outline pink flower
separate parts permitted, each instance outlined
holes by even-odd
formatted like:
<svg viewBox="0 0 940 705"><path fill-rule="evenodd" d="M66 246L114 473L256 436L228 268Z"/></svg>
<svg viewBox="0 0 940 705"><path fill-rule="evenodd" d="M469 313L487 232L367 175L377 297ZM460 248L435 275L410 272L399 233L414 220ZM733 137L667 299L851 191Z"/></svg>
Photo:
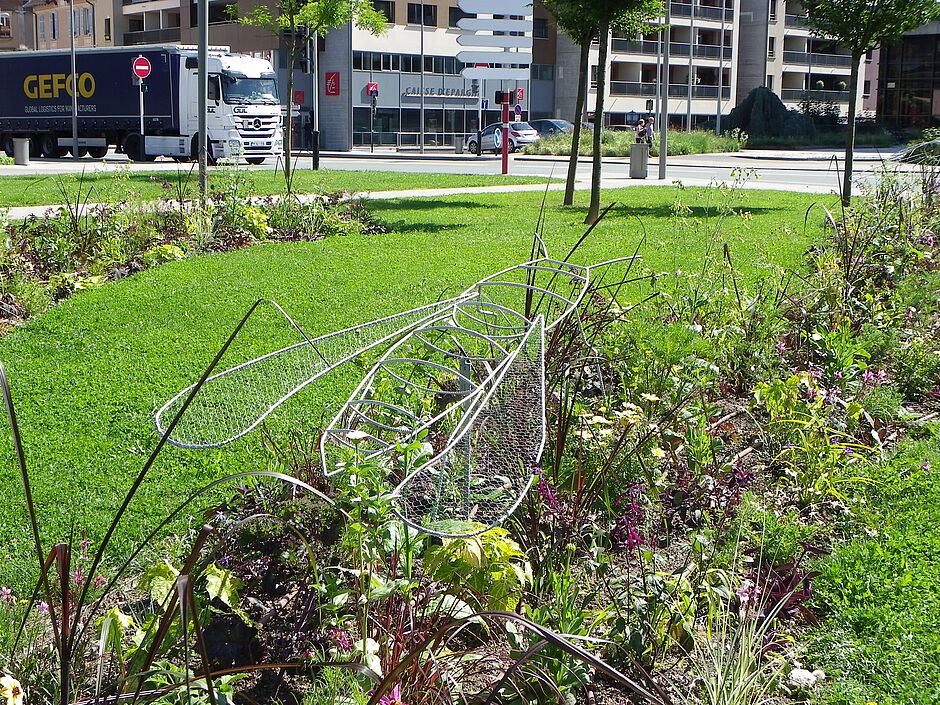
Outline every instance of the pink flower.
<svg viewBox="0 0 940 705"><path fill-rule="evenodd" d="M395 685L388 695L382 696L378 702L378 705L409 705L401 699L401 685Z"/></svg>
<svg viewBox="0 0 940 705"><path fill-rule="evenodd" d="M101 575L95 577L93 583L93 587L97 589L101 588L105 585L107 581L105 577Z"/></svg>
<svg viewBox="0 0 940 705"><path fill-rule="evenodd" d="M7 603L13 603L17 600L13 594L11 589L7 587L2 587L0 590L0 603L6 602Z"/></svg>
<svg viewBox="0 0 940 705"><path fill-rule="evenodd" d="M345 652L353 651L353 644L351 636L349 632L345 630L337 629L333 628L328 630L329 637L330 637L338 649Z"/></svg>
<svg viewBox="0 0 940 705"><path fill-rule="evenodd" d="M49 607L47 603L43 601L36 604L35 609L42 613L48 613Z"/></svg>
<svg viewBox="0 0 940 705"><path fill-rule="evenodd" d="M75 570L70 573L70 577L77 587L82 587L87 579L87 575L84 572L83 566L79 565Z"/></svg>

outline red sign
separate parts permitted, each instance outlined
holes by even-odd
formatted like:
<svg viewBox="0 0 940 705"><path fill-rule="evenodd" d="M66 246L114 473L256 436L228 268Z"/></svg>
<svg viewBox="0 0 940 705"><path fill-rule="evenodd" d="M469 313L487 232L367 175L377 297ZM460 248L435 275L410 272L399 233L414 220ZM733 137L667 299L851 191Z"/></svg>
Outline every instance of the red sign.
<svg viewBox="0 0 940 705"><path fill-rule="evenodd" d="M303 105L305 101L305 92L302 90L295 90L293 93L293 103L297 105Z"/></svg>
<svg viewBox="0 0 940 705"><path fill-rule="evenodd" d="M373 96L373 95L377 96L379 91L379 87L378 83L374 82L369 82L366 86L366 91L368 95Z"/></svg>
<svg viewBox="0 0 940 705"><path fill-rule="evenodd" d="M516 100L520 102L525 100L525 89L523 88L517 88L516 91Z"/></svg>
<svg viewBox="0 0 940 705"><path fill-rule="evenodd" d="M340 96L340 72L326 72L325 77L325 93L329 96Z"/></svg>
<svg viewBox="0 0 940 705"><path fill-rule="evenodd" d="M139 56L132 62L132 69L135 76L141 79L147 78L151 72L151 63L145 56Z"/></svg>

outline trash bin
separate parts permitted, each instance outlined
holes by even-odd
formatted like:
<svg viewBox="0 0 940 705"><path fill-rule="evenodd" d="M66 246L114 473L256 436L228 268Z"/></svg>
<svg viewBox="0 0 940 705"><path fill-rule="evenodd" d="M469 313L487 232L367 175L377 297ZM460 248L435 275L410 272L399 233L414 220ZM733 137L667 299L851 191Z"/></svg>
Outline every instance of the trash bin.
<svg viewBox="0 0 940 705"><path fill-rule="evenodd" d="M463 154L464 150L464 139L463 135L457 134L454 140L455 154Z"/></svg>
<svg viewBox="0 0 940 705"><path fill-rule="evenodd" d="M630 158L630 178L635 179L643 179L647 178L648 172L649 150L649 145L644 142L639 142L631 145Z"/></svg>
<svg viewBox="0 0 940 705"><path fill-rule="evenodd" d="M30 138L13 138L14 148L14 165L29 165L30 161Z"/></svg>

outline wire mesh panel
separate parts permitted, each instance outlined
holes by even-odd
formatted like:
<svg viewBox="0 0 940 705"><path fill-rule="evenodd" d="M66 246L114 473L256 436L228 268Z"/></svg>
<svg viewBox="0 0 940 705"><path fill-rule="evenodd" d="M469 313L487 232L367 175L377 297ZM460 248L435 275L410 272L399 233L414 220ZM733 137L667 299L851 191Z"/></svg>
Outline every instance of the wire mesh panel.
<svg viewBox="0 0 940 705"><path fill-rule="evenodd" d="M444 449L407 476L395 490L395 510L405 522L426 532L446 536L474 534L495 526L512 513L531 485L545 443L544 320L540 315L516 348L482 383L482 394L474 407L466 413Z"/></svg>

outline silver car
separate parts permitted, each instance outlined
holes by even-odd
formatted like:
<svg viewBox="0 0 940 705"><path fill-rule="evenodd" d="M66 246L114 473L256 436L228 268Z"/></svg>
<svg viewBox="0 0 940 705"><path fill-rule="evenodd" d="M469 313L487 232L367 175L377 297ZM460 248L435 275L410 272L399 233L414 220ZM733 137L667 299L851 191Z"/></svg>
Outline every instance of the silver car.
<svg viewBox="0 0 940 705"><path fill-rule="evenodd" d="M539 133L526 122L510 122L509 127L509 151L514 152L521 147L536 142L539 138ZM485 128L481 134L482 151L492 151L499 154L502 148L501 141L501 133L502 123L493 123ZM478 153L477 133L471 133L467 138L466 149L472 153Z"/></svg>

